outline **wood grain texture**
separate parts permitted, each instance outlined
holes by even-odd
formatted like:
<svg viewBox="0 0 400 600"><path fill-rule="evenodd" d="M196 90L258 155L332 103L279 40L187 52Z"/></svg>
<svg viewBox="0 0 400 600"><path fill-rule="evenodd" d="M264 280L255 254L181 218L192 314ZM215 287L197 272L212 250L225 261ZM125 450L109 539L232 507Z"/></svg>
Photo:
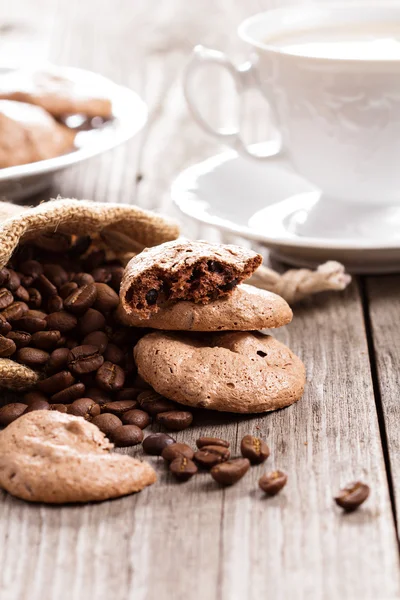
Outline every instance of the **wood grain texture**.
<svg viewBox="0 0 400 600"><path fill-rule="evenodd" d="M296 406L268 415L247 418L198 412L195 427L176 436L192 445L199 434L216 435L229 439L236 454L241 436L249 432L263 434L273 450L265 468L280 467L288 472L289 482L284 492L273 500L263 497L256 484L264 468L255 466L238 485L223 491L204 473L184 485L174 483L166 472L161 459L151 459L161 478L156 485L135 496L95 505L57 508L29 505L2 493L0 500L0 600L109 600L158 600L162 598L178 600L295 599L392 599L400 597L398 555L374 399L361 301L355 284L345 294L317 298L296 309L294 324L275 334L302 357L307 367L308 383L305 396ZM12 5L0 0L0 16L9 29L0 36L0 54L22 60L29 56L96 70L137 90L150 106L150 120L144 131L128 144L59 175L48 195L84 197L102 201L132 202L159 210L171 211L168 192L171 181L181 169L219 150L218 145L204 135L192 121L185 106L181 89L181 73L191 49L198 42L228 51L237 60L245 59L245 48L237 40L233 31L245 15L285 2L206 0L198 4L184 0L86 0L35 0L16 0ZM224 93L231 84L212 73L198 86L198 97L215 123L234 117L235 105ZM371 484L372 496L363 509L351 515L343 515L331 500L340 485L359 477ZM268 123L261 125L260 109L244 111L249 135L268 136ZM216 239L215 231L185 225L184 233ZM131 453L140 456L139 448Z"/></svg>

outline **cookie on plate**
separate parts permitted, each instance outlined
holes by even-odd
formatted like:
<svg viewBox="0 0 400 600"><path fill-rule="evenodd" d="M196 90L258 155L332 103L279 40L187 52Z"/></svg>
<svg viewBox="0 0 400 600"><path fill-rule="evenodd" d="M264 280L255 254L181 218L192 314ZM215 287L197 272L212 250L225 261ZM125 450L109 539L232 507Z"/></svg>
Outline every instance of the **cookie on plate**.
<svg viewBox="0 0 400 600"><path fill-rule="evenodd" d="M288 406L301 398L305 383L305 368L300 359L286 346L272 337L260 333L240 332L231 332L208 334L183 334L160 332L146 334L135 346L134 355L140 376L159 393L168 398L189 406L241 413L254 413L270 411Z"/></svg>
<svg viewBox="0 0 400 600"><path fill-rule="evenodd" d="M0 100L0 168L26 164L55 157L60 155L72 149L75 136L73 132L58 123L42 108L28 104L4 100Z"/></svg>
<svg viewBox="0 0 400 600"><path fill-rule="evenodd" d="M95 74L85 74L85 80L75 80L59 74L56 70L49 69L47 70L38 70L20 69L0 75L0 98L27 103L40 106L57 118L73 114L81 114L91 118L98 116L107 119L112 116L112 105L111 100L103 96L101 83L103 78Z"/></svg>
<svg viewBox="0 0 400 600"><path fill-rule="evenodd" d="M242 284L235 287L230 296L212 301L207 304L199 304L192 301L182 301L163 305L156 314L152 314L149 319L142 319L134 314L126 315L121 303L117 311L117 317L124 325L174 331L222 331L226 330L247 331L282 327L292 320L293 312L285 300L276 294L246 284Z"/></svg>
<svg viewBox="0 0 400 600"><path fill-rule="evenodd" d="M118 497L139 491L156 481L156 474L151 465L128 456L109 452L114 447L98 428L81 417L63 414L56 411L34 411L22 416L0 432L0 486L13 495L28 501L60 504L64 503L97 501Z"/></svg>
<svg viewBox="0 0 400 600"><path fill-rule="evenodd" d="M120 296L123 309L127 316L134 316L147 319L158 311L163 304L185 300L204 304L216 299L228 296L237 285L252 275L262 261L262 257L251 250L233 245L214 244L203 241L195 241L175 240L156 247L146 249L128 263L121 283Z"/></svg>

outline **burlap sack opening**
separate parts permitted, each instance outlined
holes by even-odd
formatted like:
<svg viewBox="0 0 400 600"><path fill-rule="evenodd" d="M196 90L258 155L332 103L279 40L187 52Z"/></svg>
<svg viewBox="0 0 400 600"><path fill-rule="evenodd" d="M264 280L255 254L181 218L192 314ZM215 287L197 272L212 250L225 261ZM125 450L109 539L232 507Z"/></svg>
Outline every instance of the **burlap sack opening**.
<svg viewBox="0 0 400 600"><path fill-rule="evenodd" d="M25 208L7 203L0 203L0 268L6 265L19 244L28 242L41 234L57 232L80 235L91 235L97 245L109 248L112 253L122 259L140 251L145 247L157 245L178 238L179 228L175 222L135 206L97 203L85 200L61 199L45 203L33 208ZM0 387L15 390L20 390L32 388L39 378L38 373L9 359L0 359Z"/></svg>

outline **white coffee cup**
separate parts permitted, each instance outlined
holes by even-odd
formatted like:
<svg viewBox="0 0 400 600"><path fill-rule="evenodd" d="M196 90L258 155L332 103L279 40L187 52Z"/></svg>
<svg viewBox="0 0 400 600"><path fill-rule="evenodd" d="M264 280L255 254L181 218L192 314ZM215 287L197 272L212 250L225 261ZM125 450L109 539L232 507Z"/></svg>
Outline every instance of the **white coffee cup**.
<svg viewBox="0 0 400 600"><path fill-rule="evenodd" d="M342 58L325 58L292 54L272 45L274 36L293 31L326 26L387 22L400 26L400 3L393 1L377 0L372 3L351 3L347 2L293 6L274 10L253 16L242 23L238 31L240 38L252 46L253 51L248 63L237 68L224 53L197 46L184 75L184 88L185 96L193 116L203 129L240 153L258 160L269 160L271 156L255 156L242 140L240 131L230 132L213 129L202 116L197 105L191 79L199 67L217 63L228 70L234 79L239 94L249 87L258 87L270 105L281 136L281 147L294 169L321 190L324 198L375 204L398 204L400 200L400 59Z"/></svg>

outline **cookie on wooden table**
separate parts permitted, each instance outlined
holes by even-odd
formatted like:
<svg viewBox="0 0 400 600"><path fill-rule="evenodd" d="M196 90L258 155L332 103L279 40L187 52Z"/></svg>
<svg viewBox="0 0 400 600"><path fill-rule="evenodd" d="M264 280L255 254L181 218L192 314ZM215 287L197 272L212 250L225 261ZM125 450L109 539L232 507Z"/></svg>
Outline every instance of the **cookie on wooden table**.
<svg viewBox="0 0 400 600"><path fill-rule="evenodd" d="M126 314L146 319L157 313L161 306L168 303L186 300L198 303L205 303L230 295L235 287L244 280L250 277L262 261L262 257L253 251L239 246L216 244L200 241L175 240L156 247L146 249L128 263L122 280L120 292L122 307Z"/></svg>
<svg viewBox="0 0 400 600"><path fill-rule="evenodd" d="M75 136L73 132L58 123L42 108L28 104L4 100L0 100L0 168L26 164L58 156L72 149Z"/></svg>
<svg viewBox="0 0 400 600"><path fill-rule="evenodd" d="M117 315L119 320L125 325L173 331L222 331L226 330L247 331L281 327L292 320L293 312L285 300L274 293L244 284L235 287L230 296L218 299L205 304L199 304L192 301L182 301L161 306L158 312L147 319L142 319L134 314L130 315L126 314L121 304L118 308Z"/></svg>
<svg viewBox="0 0 400 600"><path fill-rule="evenodd" d="M242 332L229 332L209 334L182 334L162 332L155 332L145 335L135 346L134 355L140 376L159 393L168 398L189 406L241 413L255 413L269 411L288 406L301 398L305 383L305 368L300 359L286 346L272 337L260 333Z"/></svg>
<svg viewBox="0 0 400 600"><path fill-rule="evenodd" d="M49 68L48 70L38 70L20 69L0 75L0 98L22 102L40 106L54 116L59 117L74 114L81 114L91 118L98 116L106 119L112 117L112 104L110 99L104 97L101 84L102 78L94 74L87 74L84 81L70 79Z"/></svg>

